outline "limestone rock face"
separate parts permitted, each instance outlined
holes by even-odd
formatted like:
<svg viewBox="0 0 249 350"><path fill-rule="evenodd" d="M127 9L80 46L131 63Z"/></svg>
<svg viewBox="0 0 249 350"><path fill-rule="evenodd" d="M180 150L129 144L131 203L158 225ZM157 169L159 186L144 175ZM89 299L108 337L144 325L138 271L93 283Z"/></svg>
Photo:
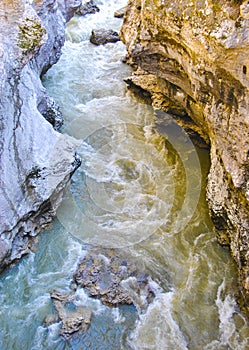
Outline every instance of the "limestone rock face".
<svg viewBox="0 0 249 350"><path fill-rule="evenodd" d="M22 0L16 0L12 1L2 0L0 6L0 144L0 270L25 254L31 249L36 235L51 221L59 204L62 192L71 174L76 168L78 163L75 159L75 153L76 141L68 136L60 134L54 130L52 125L41 115L46 116L57 129L61 123L59 108L47 94L40 80L40 75L60 58L60 49L64 42L64 30L65 24L81 1L43 0L30 1Z"/></svg>
<svg viewBox="0 0 249 350"><path fill-rule="evenodd" d="M174 114L183 125L186 119L189 126L211 145L211 166L207 189L207 197L212 217L217 229L220 242L229 245L239 268L239 279L242 299L249 312L249 223L248 214L249 186L248 182L249 174L248 158L249 154L249 48L249 1L204 1L129 0L120 38L126 43L128 51L128 61L135 67L135 71L127 82L149 93L154 106Z"/></svg>

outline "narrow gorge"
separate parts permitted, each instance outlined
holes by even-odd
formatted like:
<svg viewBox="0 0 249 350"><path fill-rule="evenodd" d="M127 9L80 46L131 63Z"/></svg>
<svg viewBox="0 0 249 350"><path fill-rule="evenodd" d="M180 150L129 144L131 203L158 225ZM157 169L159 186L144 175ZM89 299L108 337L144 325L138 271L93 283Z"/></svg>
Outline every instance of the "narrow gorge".
<svg viewBox="0 0 249 350"><path fill-rule="evenodd" d="M108 0L85 1L77 0L2 0L0 6L0 143L0 289L0 348L4 350L37 349L65 350L69 349L176 350L246 350L249 345L249 278L248 219L249 91L249 1L201 0L194 1L140 0Z"/></svg>

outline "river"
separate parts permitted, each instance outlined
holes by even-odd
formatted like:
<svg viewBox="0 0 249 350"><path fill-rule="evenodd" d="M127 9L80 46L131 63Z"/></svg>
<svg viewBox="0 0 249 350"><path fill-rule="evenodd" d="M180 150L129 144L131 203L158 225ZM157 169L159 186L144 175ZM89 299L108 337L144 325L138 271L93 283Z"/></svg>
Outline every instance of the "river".
<svg viewBox="0 0 249 350"><path fill-rule="evenodd" d="M123 20L114 17L112 13L125 5L125 0L95 1L101 12L81 17L75 16L67 25L67 38L60 61L48 71L42 82L61 107L65 121L62 131L79 140L78 152L82 159L82 165L73 176L52 227L41 234L37 251L28 255L12 268L1 275L0 350L38 349L81 349L116 350L121 349L178 350L245 350L249 348L249 327L235 301L237 276L235 266L228 250L218 245L205 199L205 188L209 164L208 150L195 148L190 139L168 114L152 110L150 106L138 100L127 89L123 79L130 74L130 67L121 62L126 53L124 45L120 42L98 46L91 45L89 38L92 29L99 28L119 30ZM46 316L54 310L49 293L54 289L69 292L73 274L80 259L91 246L121 250L150 275L150 285L156 296L144 311L133 306L107 307L98 300L89 297L83 289L78 290L78 303L92 310L93 318L88 331L66 342L59 335L61 323L57 322L47 327L43 323Z"/></svg>

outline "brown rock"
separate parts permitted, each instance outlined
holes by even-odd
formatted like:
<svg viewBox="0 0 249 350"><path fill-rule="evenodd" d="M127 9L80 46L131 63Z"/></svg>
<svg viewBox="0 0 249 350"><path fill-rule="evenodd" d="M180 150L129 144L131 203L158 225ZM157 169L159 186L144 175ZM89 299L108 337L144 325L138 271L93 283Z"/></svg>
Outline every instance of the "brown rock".
<svg viewBox="0 0 249 350"><path fill-rule="evenodd" d="M59 320L58 314L51 314L47 316L46 317L44 321L44 326L47 327L53 324L58 322Z"/></svg>
<svg viewBox="0 0 249 350"><path fill-rule="evenodd" d="M75 333L79 331L84 333L85 332L86 332L90 325L92 312L91 311L87 309L82 307L78 307L76 311L70 311L66 310L63 316L62 321L62 327L60 333L63 338L67 340L71 338Z"/></svg>
<svg viewBox="0 0 249 350"><path fill-rule="evenodd" d="M85 333L90 325L92 313L91 310L87 309L83 307L77 307L73 304L75 296L75 292L63 293L55 290L51 292L51 297L54 302L54 305L58 314L59 315L49 315L45 320L45 324L48 325L55 322L58 322L58 318L62 321L62 326L60 331L60 335L66 340L70 339L75 333L79 331Z"/></svg>
<svg viewBox="0 0 249 350"><path fill-rule="evenodd" d="M248 287L249 263L248 247L249 243L249 134L249 68L248 64L249 46L249 24L248 19L249 3L239 1L220 1L198 2L180 1L129 0L121 32L121 38L127 47L129 57L126 61L138 68L129 79L131 83L148 92L155 107L177 115L177 120L184 124L185 115L193 121L187 125L211 145L211 167L208 179L207 196L212 218L219 234L225 244L230 243L232 254L238 266L241 298L249 314L249 291Z"/></svg>

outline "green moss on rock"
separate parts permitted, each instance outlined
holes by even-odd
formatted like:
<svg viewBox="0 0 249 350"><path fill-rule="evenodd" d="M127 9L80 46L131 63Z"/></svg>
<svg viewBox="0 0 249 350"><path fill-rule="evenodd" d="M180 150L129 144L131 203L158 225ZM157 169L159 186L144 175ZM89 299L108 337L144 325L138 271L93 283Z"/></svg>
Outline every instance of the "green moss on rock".
<svg viewBox="0 0 249 350"><path fill-rule="evenodd" d="M42 39L46 32L45 28L41 25L41 23L34 19L28 18L26 18L24 23L23 23L19 25L19 29L18 46L25 52L23 53L28 53L34 51L35 49L40 47L42 43Z"/></svg>

